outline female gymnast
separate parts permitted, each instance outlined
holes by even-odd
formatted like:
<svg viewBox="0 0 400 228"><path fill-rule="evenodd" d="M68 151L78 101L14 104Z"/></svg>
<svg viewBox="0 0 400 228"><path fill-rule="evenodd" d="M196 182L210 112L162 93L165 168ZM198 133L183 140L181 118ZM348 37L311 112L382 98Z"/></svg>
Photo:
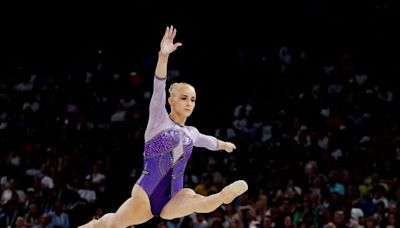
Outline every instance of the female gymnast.
<svg viewBox="0 0 400 228"><path fill-rule="evenodd" d="M177 31L173 26L168 26L161 41L153 84L153 93L150 101L149 118L145 133L144 158L144 167L141 175L132 189L131 197L124 202L115 213L109 213L84 225L80 228L101 227L123 228L133 225L144 223L155 216L168 220L184 217L193 213L207 213L213 211L223 204L228 204L248 189L247 183L242 180L238 180L223 188L220 192L207 196L200 195L188 188L183 188L183 173L194 146L216 151L223 150L230 153L236 148L233 143L220 140L214 137L200 133L195 127L185 125L186 120L191 114L195 106L196 94L194 87L186 83L173 83L169 88L168 104L170 105L170 112L168 113L165 106L166 100L166 87L167 67L169 55L183 44L174 41Z"/></svg>

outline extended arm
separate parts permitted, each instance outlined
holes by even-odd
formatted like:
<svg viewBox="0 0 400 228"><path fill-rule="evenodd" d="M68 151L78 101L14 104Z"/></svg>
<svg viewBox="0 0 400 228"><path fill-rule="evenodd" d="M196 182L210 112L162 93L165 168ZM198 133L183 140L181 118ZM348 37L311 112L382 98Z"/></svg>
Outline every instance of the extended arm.
<svg viewBox="0 0 400 228"><path fill-rule="evenodd" d="M210 150L224 150L229 153L233 151L236 147L233 143L220 140L213 136L203 134L198 131L197 128L193 127L192 126L195 137L194 146L206 148Z"/></svg>

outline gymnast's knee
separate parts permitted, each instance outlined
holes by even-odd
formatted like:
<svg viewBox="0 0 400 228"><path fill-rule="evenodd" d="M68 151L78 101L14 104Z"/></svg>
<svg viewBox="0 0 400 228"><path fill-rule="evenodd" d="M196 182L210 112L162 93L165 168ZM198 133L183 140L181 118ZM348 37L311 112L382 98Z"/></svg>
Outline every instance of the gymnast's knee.
<svg viewBox="0 0 400 228"><path fill-rule="evenodd" d="M174 218L171 213L160 213L160 217L165 220L173 220Z"/></svg>
<svg viewBox="0 0 400 228"><path fill-rule="evenodd" d="M181 212L175 211L162 211L159 216L161 216L159 217L165 220L173 220L187 215L183 215L187 213L182 214Z"/></svg>

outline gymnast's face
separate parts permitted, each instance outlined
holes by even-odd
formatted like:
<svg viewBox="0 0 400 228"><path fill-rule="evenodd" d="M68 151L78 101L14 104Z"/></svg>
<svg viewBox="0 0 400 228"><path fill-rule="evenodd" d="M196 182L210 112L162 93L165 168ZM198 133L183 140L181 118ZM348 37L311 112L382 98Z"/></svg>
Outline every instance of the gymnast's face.
<svg viewBox="0 0 400 228"><path fill-rule="evenodd" d="M191 115L194 109L196 100L196 94L195 90L192 86L184 84L185 85L180 85L175 87L173 90L173 94L169 97L168 101L171 107L171 110L180 116L185 117L187 117Z"/></svg>

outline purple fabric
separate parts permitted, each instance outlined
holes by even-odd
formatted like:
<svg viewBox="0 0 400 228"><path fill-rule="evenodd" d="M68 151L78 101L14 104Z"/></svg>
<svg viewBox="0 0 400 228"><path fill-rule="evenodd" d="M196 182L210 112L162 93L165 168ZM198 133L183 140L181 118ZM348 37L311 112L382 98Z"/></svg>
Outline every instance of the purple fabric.
<svg viewBox="0 0 400 228"><path fill-rule="evenodd" d="M178 145L179 141L179 136L176 134L179 132L174 131L170 129L171 130L166 130L161 132L156 136L150 140L145 144L144 155L145 158L150 157L156 156L164 153L170 151Z"/></svg>
<svg viewBox="0 0 400 228"><path fill-rule="evenodd" d="M171 198L171 189L169 184L171 181L171 176L172 170L170 170L161 180L159 184L157 186L154 192L149 196L150 200L152 214L156 216L159 216L163 208L168 202Z"/></svg>
<svg viewBox="0 0 400 228"><path fill-rule="evenodd" d="M169 118L166 108L165 80L154 77L154 83L153 92L150 103L149 118L145 133L144 160L144 169L140 177L137 182L146 192L149 196L153 214L158 215L167 202L179 191L183 188L183 176L185 168L193 150L193 146L202 147L212 150L217 150L218 146L217 139L212 136L201 134L195 127L189 126L180 126Z"/></svg>

